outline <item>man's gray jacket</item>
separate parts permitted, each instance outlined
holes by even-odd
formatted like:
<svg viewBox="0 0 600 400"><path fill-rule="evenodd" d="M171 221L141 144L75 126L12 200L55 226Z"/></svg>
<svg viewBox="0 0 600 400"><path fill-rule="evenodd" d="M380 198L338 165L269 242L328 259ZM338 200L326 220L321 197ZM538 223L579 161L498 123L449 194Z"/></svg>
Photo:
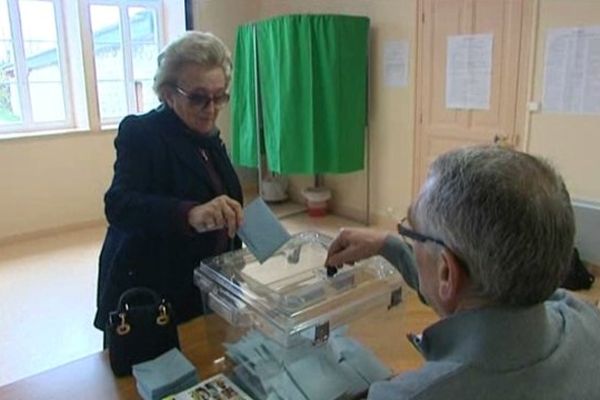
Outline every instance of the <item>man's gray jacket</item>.
<svg viewBox="0 0 600 400"><path fill-rule="evenodd" d="M427 361L421 369L400 375L392 380L371 385L368 398L372 400L395 399L428 400L436 399L487 400L535 399L546 400L561 400L572 399L583 400L600 399L600 313L597 308L577 299L564 290L558 290L549 300L541 304L525 308L508 308L494 307L461 312L441 320L427 328L420 337L415 338L413 342ZM397 238L389 236L382 251L382 255L397 267L411 286L418 287L418 277L412 254Z"/></svg>

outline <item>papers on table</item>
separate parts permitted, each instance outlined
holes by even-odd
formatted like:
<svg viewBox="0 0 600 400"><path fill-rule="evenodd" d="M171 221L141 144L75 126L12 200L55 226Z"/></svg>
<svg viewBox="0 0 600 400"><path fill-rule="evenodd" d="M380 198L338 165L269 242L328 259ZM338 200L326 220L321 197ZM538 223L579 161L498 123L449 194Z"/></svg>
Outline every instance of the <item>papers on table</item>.
<svg viewBox="0 0 600 400"><path fill-rule="evenodd" d="M178 349L174 348L164 353L155 359L137 364L132 367L132 373L136 380L136 386L141 397L145 400L150 400L161 399L172 393L176 393L192 386L198 383L198 378L195 367L184 357Z"/></svg>
<svg viewBox="0 0 600 400"><path fill-rule="evenodd" d="M369 386L373 382L386 379L391 376L391 371L376 358L374 354L350 337L346 336L344 327L333 331L327 343L316 347L309 338L290 348L285 348L257 331L250 331L236 343L226 345L228 355L237 365L234 371L236 377L251 394L258 398L294 400L332 400L348 396L354 396L367 391Z"/></svg>

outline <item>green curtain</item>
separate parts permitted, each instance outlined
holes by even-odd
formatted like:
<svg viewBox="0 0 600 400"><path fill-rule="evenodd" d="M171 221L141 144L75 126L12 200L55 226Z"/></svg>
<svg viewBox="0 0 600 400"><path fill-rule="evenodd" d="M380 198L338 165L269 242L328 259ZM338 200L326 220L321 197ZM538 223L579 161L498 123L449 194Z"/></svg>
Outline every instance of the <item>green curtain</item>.
<svg viewBox="0 0 600 400"><path fill-rule="evenodd" d="M257 139L256 112L256 92L254 50L253 25L246 25L238 27L235 52L231 102L232 128L233 135L232 140L232 158L235 164L252 168L258 166L256 145Z"/></svg>
<svg viewBox="0 0 600 400"><path fill-rule="evenodd" d="M254 24L258 51L259 88L264 141L268 167L272 171L285 174L344 173L363 169L364 153L364 130L366 122L367 78L367 45L369 21L366 17L331 15L291 15L271 19L241 27L238 31L238 44L253 40L250 27ZM246 65L235 71L234 85L233 140L240 145L238 157L234 154L234 161L242 165L249 165L250 152L256 153L256 115L252 116L236 103L250 104L249 93L239 93L249 87L236 80L247 80L239 75L254 69ZM236 68L243 63L252 63L255 57L245 57L245 61L240 59L243 55L236 49ZM253 148L248 136L254 137ZM251 39L240 39L248 35Z"/></svg>

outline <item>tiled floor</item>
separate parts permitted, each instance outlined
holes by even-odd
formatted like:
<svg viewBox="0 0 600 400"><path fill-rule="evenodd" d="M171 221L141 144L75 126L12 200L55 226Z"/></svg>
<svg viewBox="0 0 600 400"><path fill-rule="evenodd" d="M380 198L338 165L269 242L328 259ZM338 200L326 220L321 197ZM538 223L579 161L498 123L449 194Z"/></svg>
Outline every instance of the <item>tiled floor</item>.
<svg viewBox="0 0 600 400"><path fill-rule="evenodd" d="M105 227L100 226L43 238L3 246L0 250L0 385L4 384L87 355L101 349L102 334L91 326L95 308L95 298L98 255Z"/></svg>

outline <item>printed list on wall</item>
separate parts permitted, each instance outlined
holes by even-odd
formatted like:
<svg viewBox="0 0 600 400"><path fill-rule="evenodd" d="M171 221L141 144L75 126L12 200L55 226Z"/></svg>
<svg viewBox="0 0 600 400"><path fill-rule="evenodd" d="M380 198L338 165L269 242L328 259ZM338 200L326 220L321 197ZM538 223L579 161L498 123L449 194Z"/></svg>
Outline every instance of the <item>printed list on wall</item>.
<svg viewBox="0 0 600 400"><path fill-rule="evenodd" d="M473 109L486 110L490 108L490 97L491 87L492 65L493 34L474 34L472 35L456 35L448 36L447 49L446 78L446 108L453 109Z"/></svg>
<svg viewBox="0 0 600 400"><path fill-rule="evenodd" d="M384 68L384 82L387 87L406 87L408 83L409 53L409 47L408 40L402 40L400 41L389 41L384 44L384 60L383 64Z"/></svg>
<svg viewBox="0 0 600 400"><path fill-rule="evenodd" d="M600 114L600 26L591 26L589 27L561 28L548 30L546 44L546 49L544 71L543 112L590 114Z"/></svg>

